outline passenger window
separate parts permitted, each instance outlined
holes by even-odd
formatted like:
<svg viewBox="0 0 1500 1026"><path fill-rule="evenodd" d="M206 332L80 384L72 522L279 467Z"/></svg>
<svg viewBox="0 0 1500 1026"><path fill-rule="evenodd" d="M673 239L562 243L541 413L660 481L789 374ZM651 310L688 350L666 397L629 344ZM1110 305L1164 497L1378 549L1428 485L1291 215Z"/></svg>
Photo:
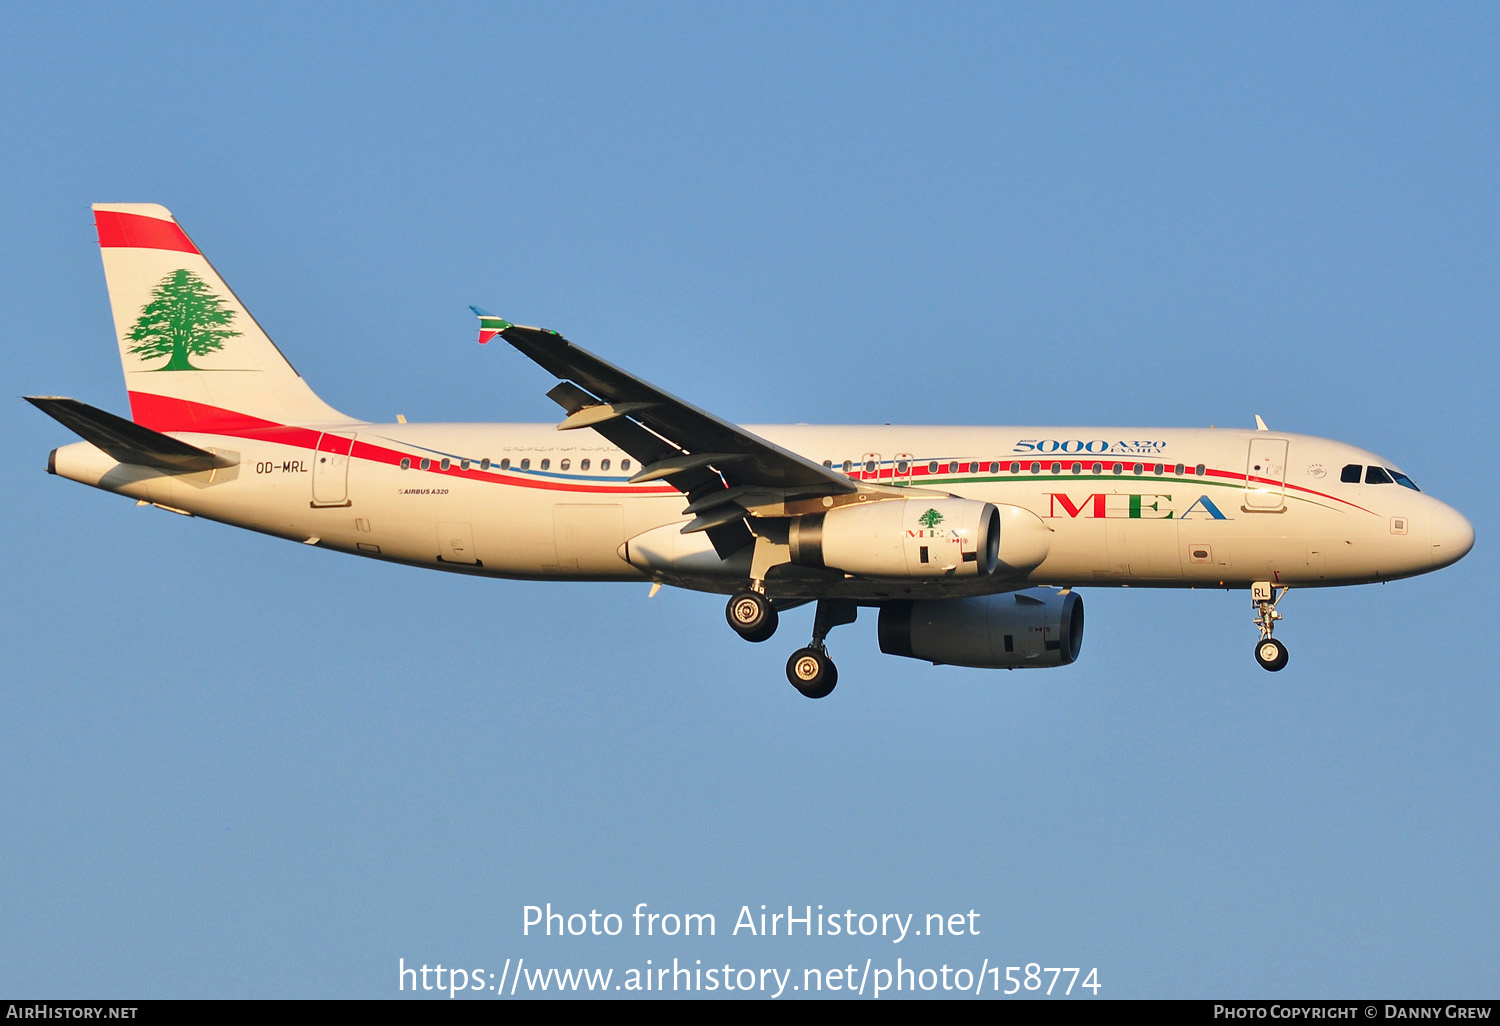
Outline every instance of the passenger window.
<svg viewBox="0 0 1500 1026"><path fill-rule="evenodd" d="M440 470L446 471L451 467L451 463L449 458L443 458L440 462Z"/></svg>
<svg viewBox="0 0 1500 1026"><path fill-rule="evenodd" d="M503 458L499 465L501 470L509 470L511 466L511 462L509 458Z"/></svg>
<svg viewBox="0 0 1500 1026"><path fill-rule="evenodd" d="M1200 464L1196 466L1194 473L1199 476L1203 476L1206 472L1206 468L1204 464Z"/></svg>
<svg viewBox="0 0 1500 1026"><path fill-rule="evenodd" d="M990 473L995 474L999 473L1000 467L999 462L991 462L990 467ZM1014 469L1019 469L1016 466L1013 470L1014 473Z"/></svg>
<svg viewBox="0 0 1500 1026"><path fill-rule="evenodd" d="M530 470L530 458L523 458L520 463L520 470Z"/></svg>
<svg viewBox="0 0 1500 1026"><path fill-rule="evenodd" d="M931 461L928 466L928 474L937 474L939 471L939 465L937 461Z"/></svg>
<svg viewBox="0 0 1500 1026"><path fill-rule="evenodd" d="M1040 463L1034 462L1031 464L1030 471L1033 474L1037 474L1041 472L1041 468Z"/></svg>
<svg viewBox="0 0 1500 1026"><path fill-rule="evenodd" d="M1389 475L1383 468L1373 465L1366 468L1365 481L1366 484L1387 484L1394 483Z"/></svg>
<svg viewBox="0 0 1500 1026"><path fill-rule="evenodd" d="M587 472L590 468L591 462L589 458L585 458L580 461L580 469Z"/></svg>
<svg viewBox="0 0 1500 1026"><path fill-rule="evenodd" d="M909 462L905 460L898 460L896 464L896 472L900 475L907 475L909 471Z"/></svg>
<svg viewBox="0 0 1500 1026"><path fill-rule="evenodd" d="M1072 473L1076 474L1080 474L1082 470L1081 464L1076 462L1072 464Z"/></svg>
<svg viewBox="0 0 1500 1026"><path fill-rule="evenodd" d="M1059 463L1055 462L1051 464L1051 473L1056 474L1061 473L1061 464Z"/></svg>
<svg viewBox="0 0 1500 1026"><path fill-rule="evenodd" d="M1359 483L1361 479L1362 469L1361 465L1353 464L1345 466L1341 473L1341 482L1346 483Z"/></svg>
<svg viewBox="0 0 1500 1026"><path fill-rule="evenodd" d="M1185 469L1183 464L1177 464L1175 467L1175 475L1183 475Z"/></svg>
<svg viewBox="0 0 1500 1026"><path fill-rule="evenodd" d="M540 470L546 470L550 469L550 459L545 458L540 461Z"/></svg>
<svg viewBox="0 0 1500 1026"><path fill-rule="evenodd" d="M1094 463L1092 466L1092 471L1095 475L1101 473L1102 469L1102 465L1099 463Z"/></svg>
<svg viewBox="0 0 1500 1026"><path fill-rule="evenodd" d="M421 470L428 470L430 466L430 460L425 458L420 460L419 466Z"/></svg>
<svg viewBox="0 0 1500 1026"><path fill-rule="evenodd" d="M411 462L410 458L402 458L400 462L400 469L407 470L411 468Z"/></svg>
<svg viewBox="0 0 1500 1026"><path fill-rule="evenodd" d="M832 460L824 460L822 465L827 469L832 469Z"/></svg>
<svg viewBox="0 0 1500 1026"><path fill-rule="evenodd" d="M620 469L623 471L629 471L631 468L631 462L628 458L621 461Z"/></svg>
<svg viewBox="0 0 1500 1026"><path fill-rule="evenodd" d="M610 468L610 460L608 458L600 460L600 471L608 471Z"/></svg>
<svg viewBox="0 0 1500 1026"><path fill-rule="evenodd" d="M1165 469L1164 465L1160 464L1156 464L1154 468L1154 473L1158 475L1163 474Z"/></svg>
<svg viewBox="0 0 1500 1026"><path fill-rule="evenodd" d="M846 474L852 473L853 464L851 460L845 460L842 464L842 472Z"/></svg>

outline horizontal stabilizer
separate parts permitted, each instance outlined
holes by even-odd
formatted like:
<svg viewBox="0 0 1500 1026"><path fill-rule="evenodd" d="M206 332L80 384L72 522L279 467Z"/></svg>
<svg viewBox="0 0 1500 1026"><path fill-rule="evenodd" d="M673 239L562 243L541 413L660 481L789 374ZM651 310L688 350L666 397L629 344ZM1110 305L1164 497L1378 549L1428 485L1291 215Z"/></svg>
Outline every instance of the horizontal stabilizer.
<svg viewBox="0 0 1500 1026"><path fill-rule="evenodd" d="M44 396L27 396L26 400L119 462L181 472L194 472L235 465L235 457L212 453L71 398Z"/></svg>

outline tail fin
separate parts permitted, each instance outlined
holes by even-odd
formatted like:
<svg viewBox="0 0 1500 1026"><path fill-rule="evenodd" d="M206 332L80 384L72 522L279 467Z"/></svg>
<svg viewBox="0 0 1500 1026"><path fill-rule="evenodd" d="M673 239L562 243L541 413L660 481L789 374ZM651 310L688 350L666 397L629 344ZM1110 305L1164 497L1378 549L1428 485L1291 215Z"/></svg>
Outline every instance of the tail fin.
<svg viewBox="0 0 1500 1026"><path fill-rule="evenodd" d="M219 431L272 422L279 424L335 423L350 420L323 402L298 374L165 208L154 204L95 204L93 208L133 420L156 431Z"/></svg>

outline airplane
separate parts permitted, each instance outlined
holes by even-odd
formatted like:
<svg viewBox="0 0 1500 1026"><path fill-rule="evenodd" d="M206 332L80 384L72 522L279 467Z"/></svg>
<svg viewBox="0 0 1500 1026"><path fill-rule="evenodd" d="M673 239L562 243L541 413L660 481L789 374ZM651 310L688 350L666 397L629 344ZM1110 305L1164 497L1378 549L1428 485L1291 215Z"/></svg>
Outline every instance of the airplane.
<svg viewBox="0 0 1500 1026"><path fill-rule="evenodd" d="M85 439L51 451L48 472L158 507L341 552L438 570L496 578L642 582L728 595L725 619L742 639L763 643L790 608L815 603L811 641L787 660L787 679L807 698L827 697L839 679L825 642L831 630L874 607L881 651L938 664L1015 669L1071 665L1080 655L1084 622L1080 586L1249 589L1258 633L1253 655L1267 671L1283 669L1289 652L1273 633L1287 589L1383 582L1447 567L1471 551L1475 532L1466 517L1423 492L1390 460L1342 442L1270 430L1257 414L1255 430L1157 428L736 425L678 398L547 330L516 324L475 307L482 344L500 337L558 380L547 394L564 412L558 424L375 423L344 416L316 396L164 206L96 203L93 210L131 409L129 420L70 398L34 395L26 399Z"/></svg>

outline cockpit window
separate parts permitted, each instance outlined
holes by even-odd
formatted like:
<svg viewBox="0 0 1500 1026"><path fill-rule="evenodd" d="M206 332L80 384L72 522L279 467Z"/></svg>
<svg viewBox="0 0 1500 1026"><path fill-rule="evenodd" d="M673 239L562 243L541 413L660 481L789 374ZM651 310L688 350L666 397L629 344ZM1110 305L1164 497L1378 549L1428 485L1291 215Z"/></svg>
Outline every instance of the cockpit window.
<svg viewBox="0 0 1500 1026"><path fill-rule="evenodd" d="M1340 480L1344 483L1359 483L1361 479L1363 469L1362 465L1354 464L1344 466Z"/></svg>
<svg viewBox="0 0 1500 1026"><path fill-rule="evenodd" d="M1394 483L1389 475L1383 468L1376 466L1370 466L1366 468L1365 479L1365 484L1385 484Z"/></svg>
<svg viewBox="0 0 1500 1026"><path fill-rule="evenodd" d="M1421 491L1410 478L1396 470L1392 469L1389 472L1397 484L1415 491Z"/></svg>

